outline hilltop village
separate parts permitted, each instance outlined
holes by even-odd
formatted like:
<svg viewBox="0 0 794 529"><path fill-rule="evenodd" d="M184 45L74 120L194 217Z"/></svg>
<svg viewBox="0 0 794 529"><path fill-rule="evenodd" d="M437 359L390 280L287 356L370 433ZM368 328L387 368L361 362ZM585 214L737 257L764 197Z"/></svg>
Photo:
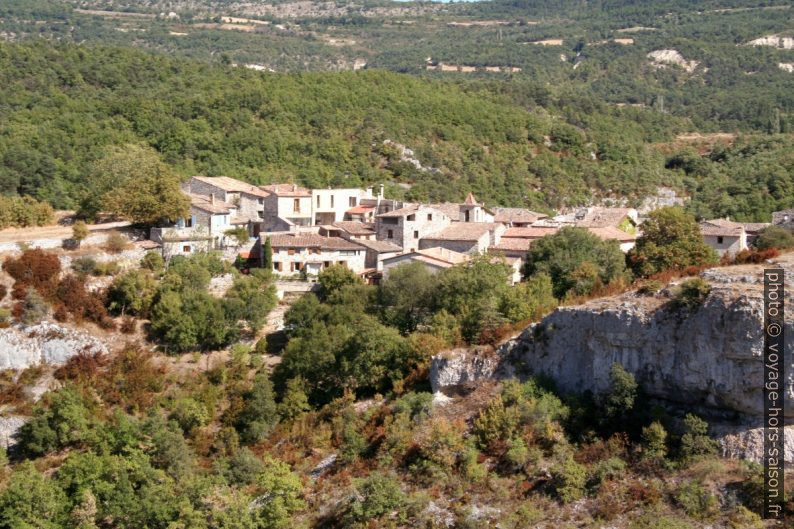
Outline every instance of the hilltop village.
<svg viewBox="0 0 794 529"><path fill-rule="evenodd" d="M631 250L641 232L642 218L636 208L592 206L553 216L522 208L492 207L481 204L471 192L462 203L412 203L386 198L383 189L309 189L293 184L253 185L233 178L194 176L181 187L190 200L190 215L171 226L151 229L151 240L160 245L165 258L221 249L229 256L259 267L265 260L265 240L269 241L273 274L283 278L316 278L322 270L337 264L343 265L370 283L376 283L388 275L391 268L407 262L419 262L434 271L466 262L474 255L489 254L503 259L513 270L512 282L520 281L524 260L532 242L568 226L583 228L604 241L615 241L624 253ZM770 223L742 223L723 218L699 222L702 239L721 256L733 256L751 247L758 234ZM781 211L774 215L775 224L787 226L792 223L792 212Z"/></svg>

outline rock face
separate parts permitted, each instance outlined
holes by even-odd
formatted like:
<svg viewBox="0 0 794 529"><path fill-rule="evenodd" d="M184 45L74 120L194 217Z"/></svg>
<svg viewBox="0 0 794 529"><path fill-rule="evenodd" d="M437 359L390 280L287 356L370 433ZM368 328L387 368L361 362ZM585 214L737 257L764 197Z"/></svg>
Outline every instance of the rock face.
<svg viewBox="0 0 794 529"><path fill-rule="evenodd" d="M753 452L757 447L748 431L760 426L763 409L763 337L762 330L763 300L762 267L742 266L709 270L703 274L713 287L702 306L692 310L675 309L669 302L669 289L653 297L643 297L633 293L593 301L583 305L560 308L493 351L453 351L434 357L431 368L431 382L434 391L480 379L544 374L553 378L562 392L602 391L608 387L610 367L618 362L632 373L650 396L673 404L705 411L739 426L733 433L733 450ZM794 255L789 255L779 263L786 268L787 304L788 311L783 332L788 336L784 357L788 372L783 384L786 402L786 418L794 417L794 287Z"/></svg>
<svg viewBox="0 0 794 529"><path fill-rule="evenodd" d="M658 67L664 67L670 65L675 65L679 66L686 71L690 73L694 71L700 63L694 60L688 61L677 50L671 49L664 49L650 52L647 56L652 60L654 65Z"/></svg>
<svg viewBox="0 0 794 529"><path fill-rule="evenodd" d="M73 330L48 322L44 322L37 325L25 327L15 326L0 330L0 369L23 369L43 363L52 364L63 364L70 358L82 352L88 353L107 352L107 348L104 343L84 332Z"/></svg>

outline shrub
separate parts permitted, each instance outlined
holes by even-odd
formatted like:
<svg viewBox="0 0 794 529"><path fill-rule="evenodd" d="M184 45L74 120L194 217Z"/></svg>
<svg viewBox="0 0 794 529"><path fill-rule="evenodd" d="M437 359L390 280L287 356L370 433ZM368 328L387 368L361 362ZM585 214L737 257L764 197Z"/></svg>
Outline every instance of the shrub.
<svg viewBox="0 0 794 529"><path fill-rule="evenodd" d="M290 470L288 465L281 461L266 457L264 461L264 469L257 479L256 490L261 495L255 501L260 508L258 527L262 529L280 529L291 527L294 513L305 508L305 503L301 497L302 493L302 487L300 478Z"/></svg>
<svg viewBox="0 0 794 529"><path fill-rule="evenodd" d="M322 286L321 295L325 298L327 298L347 285L354 285L362 283L361 279L351 270L347 267L343 265L333 265L322 270L318 277L318 283Z"/></svg>
<svg viewBox="0 0 794 529"><path fill-rule="evenodd" d="M657 280L648 280L643 282L641 286L637 289L639 294L648 296L653 295L660 291L664 286L664 282Z"/></svg>
<svg viewBox="0 0 794 529"><path fill-rule="evenodd" d="M154 279L146 272L139 270L133 270L116 277L108 288L107 295L108 309L115 314L130 314L142 316L147 315L154 299L157 285Z"/></svg>
<svg viewBox="0 0 794 529"><path fill-rule="evenodd" d="M357 494L351 503L346 518L349 522L356 523L374 520L404 507L406 503L406 497L401 488L398 480L392 476L378 473L374 473L368 477L355 483Z"/></svg>
<svg viewBox="0 0 794 529"><path fill-rule="evenodd" d="M776 258L780 255L780 251L776 247L764 249L753 249L743 250L736 254L733 259L733 264L746 264L750 263L755 264L762 263L768 260Z"/></svg>
<svg viewBox="0 0 794 529"><path fill-rule="evenodd" d="M257 375L253 381L253 387L243 395L243 407L236 419L235 426L240 436L241 441L249 443L255 443L262 440L278 421L277 408L273 395L272 385L267 375L263 373Z"/></svg>
<svg viewBox="0 0 794 529"><path fill-rule="evenodd" d="M703 304L711 290L709 283L701 278L693 278L682 282L676 289L674 293L673 303L676 307L688 309L693 309Z"/></svg>
<svg viewBox="0 0 794 529"><path fill-rule="evenodd" d="M715 454L719 446L717 441L712 439L708 435L708 423L694 414L689 413L685 416L684 423L684 433L681 439L681 453L684 458L689 458L704 455Z"/></svg>
<svg viewBox="0 0 794 529"><path fill-rule="evenodd" d="M3 264L3 269L22 287L33 287L46 297L50 297L57 282L61 267L59 259L55 254L39 249L27 249L17 258L8 258Z"/></svg>
<svg viewBox="0 0 794 529"><path fill-rule="evenodd" d="M479 415L474 421L473 432L477 439L480 447L486 450L498 450L499 441L505 441L513 437L517 431L519 423L518 411L514 408L505 406L501 396L496 396L489 404Z"/></svg>
<svg viewBox="0 0 794 529"><path fill-rule="evenodd" d="M719 513L719 503L716 497L712 494L701 484L695 481L691 481L681 485L675 495L676 501L689 516L702 520L708 519Z"/></svg>
<svg viewBox="0 0 794 529"><path fill-rule="evenodd" d="M729 517L729 527L732 529L763 529L764 525L761 517L740 504Z"/></svg>
<svg viewBox="0 0 794 529"><path fill-rule="evenodd" d="M181 398L174 403L173 408L169 416L169 419L176 421L185 433L189 433L195 428L201 427L210 420L205 407L192 398Z"/></svg>
<svg viewBox="0 0 794 529"><path fill-rule="evenodd" d="M8 288L5 285L1 284L0 285L0 301L2 301L6 296L8 292Z"/></svg>
<svg viewBox="0 0 794 529"><path fill-rule="evenodd" d="M6 328L10 326L12 318L12 314L10 310L0 307L0 328Z"/></svg>
<svg viewBox="0 0 794 529"><path fill-rule="evenodd" d="M667 453L666 441L667 437L667 433L663 426L657 421L655 421L648 426L642 429L643 451L643 456L648 458L663 459Z"/></svg>
<svg viewBox="0 0 794 529"><path fill-rule="evenodd" d="M587 474L586 467L568 458L564 461L557 464L551 469L552 477L552 484L560 500L564 503L568 503L577 500L583 496L585 492L585 487L587 480Z"/></svg>
<svg viewBox="0 0 794 529"><path fill-rule="evenodd" d="M141 260L140 265L141 268L146 269L159 274L164 270L165 266L165 262L160 252L156 251L148 251Z"/></svg>
<svg viewBox="0 0 794 529"><path fill-rule="evenodd" d="M83 240L87 238L89 234L88 228L85 222L79 219L72 227L72 239L80 246Z"/></svg>
<svg viewBox="0 0 794 529"><path fill-rule="evenodd" d="M54 212L51 206L45 202L40 202L29 196L17 197L0 196L0 229L8 227L17 227L40 226L51 224L54 220Z"/></svg>
<svg viewBox="0 0 794 529"><path fill-rule="evenodd" d="M35 290L29 289L23 301L19 302L16 309L18 317L22 322L28 325L37 324L47 317L50 308L40 294Z"/></svg>
<svg viewBox="0 0 794 529"><path fill-rule="evenodd" d="M124 334L133 334L136 330L137 327L135 318L131 316L126 316L128 317L123 318L120 328L120 332Z"/></svg>
<svg viewBox="0 0 794 529"><path fill-rule="evenodd" d="M779 249L786 249L794 247L794 233L782 227L773 225L767 227L760 231L754 243L755 248L759 250L765 250L774 248Z"/></svg>
<svg viewBox="0 0 794 529"><path fill-rule="evenodd" d="M123 235L117 232L113 232L108 236L105 244L105 248L108 252L113 253L119 253L127 249L129 245L129 240Z"/></svg>
<svg viewBox="0 0 794 529"><path fill-rule="evenodd" d="M97 266L97 262L92 257L84 256L73 260L71 267L74 272L81 275L85 276L93 274Z"/></svg>
<svg viewBox="0 0 794 529"><path fill-rule="evenodd" d="M625 370L622 365L618 363L614 363L611 367L610 372L610 383L609 388L602 396L602 400L605 416L610 420L618 420L628 415L632 412L637 394L638 385L633 374Z"/></svg>
<svg viewBox="0 0 794 529"><path fill-rule="evenodd" d="M299 377L290 379L287 383L286 390L282 399L278 406L278 412L281 418L285 420L292 420L311 409L305 389L306 381Z"/></svg>

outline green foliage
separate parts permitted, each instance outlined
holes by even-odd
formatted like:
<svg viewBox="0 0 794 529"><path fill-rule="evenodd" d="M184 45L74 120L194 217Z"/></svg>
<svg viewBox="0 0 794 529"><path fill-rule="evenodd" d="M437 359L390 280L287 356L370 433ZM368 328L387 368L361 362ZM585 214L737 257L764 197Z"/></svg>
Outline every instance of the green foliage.
<svg viewBox="0 0 794 529"><path fill-rule="evenodd" d="M306 505L302 498L302 485L299 477L290 470L289 466L278 460L268 457L264 461L265 468L256 481L257 489L260 496L254 501L259 509L257 524L260 529L281 529L291 526L294 513L305 508Z"/></svg>
<svg viewBox="0 0 794 529"><path fill-rule="evenodd" d="M764 250L772 248L783 249L788 249L794 247L794 233L782 227L772 225L763 229L755 240L754 245L758 250Z"/></svg>
<svg viewBox="0 0 794 529"><path fill-rule="evenodd" d="M25 423L20 430L18 436L20 450L30 457L40 456L61 448L95 442L95 421L81 394L73 387L68 386L55 392L48 393L42 403L35 408L32 419Z"/></svg>
<svg viewBox="0 0 794 529"><path fill-rule="evenodd" d="M655 459L664 459L667 454L667 444L666 446L667 435L666 431L660 422L654 421L648 426L642 428L643 454L644 457Z"/></svg>
<svg viewBox="0 0 794 529"><path fill-rule="evenodd" d="M679 207L666 207L651 212L642 226L643 234L638 239L634 248L629 251L627 259L636 275L646 277L670 269L683 269L690 266L699 266L715 263L717 259L716 254L703 240L698 226L694 218Z"/></svg>
<svg viewBox="0 0 794 529"><path fill-rule="evenodd" d="M418 262L412 262L397 266L389 270L389 275L381 284L378 290L379 300L384 312L383 318L386 323L396 327L403 333L413 332L420 325L425 323L430 318L432 298L436 287L436 279L426 266Z"/></svg>
<svg viewBox="0 0 794 529"><path fill-rule="evenodd" d="M339 291L344 287L350 285L362 284L361 279L351 270L347 267L341 264L337 264L323 269L318 276L318 282L322 288L321 295L326 299Z"/></svg>
<svg viewBox="0 0 794 529"><path fill-rule="evenodd" d="M13 196L9 197L0 195L0 229L11 227L18 227L41 226L51 224L54 220L54 212L52 208L48 203L40 202L29 196L17 197Z"/></svg>
<svg viewBox="0 0 794 529"><path fill-rule="evenodd" d="M78 242L78 246L85 239L89 236L89 231L85 222L79 219L72 227L72 239Z"/></svg>
<svg viewBox="0 0 794 529"><path fill-rule="evenodd" d="M249 236L248 229L244 227L239 227L225 231L225 235L234 238L237 242L238 245L242 245L248 242L250 238ZM271 267L267 269L272 269L272 265Z"/></svg>
<svg viewBox="0 0 794 529"><path fill-rule="evenodd" d="M175 421L186 434L191 432L194 429L205 425L209 419L205 406L191 398L186 397L179 399L173 404L169 419Z"/></svg>
<svg viewBox="0 0 794 529"><path fill-rule="evenodd" d="M528 253L524 273L527 278L537 274L547 274L551 279L555 296L560 299L571 293L577 295L587 295L598 286L607 284L625 276L625 258L618 245L613 241L603 241L583 228L565 227L554 234L539 239L533 243Z"/></svg>
<svg viewBox="0 0 794 529"><path fill-rule="evenodd" d="M265 237L262 247L262 256L263 254L262 268L265 270L273 270L273 254L272 243L270 237Z"/></svg>
<svg viewBox="0 0 794 529"><path fill-rule="evenodd" d="M290 379L287 383L285 391L281 401L278 405L278 412L282 420L292 420L311 409L306 392L306 381L299 377Z"/></svg>
<svg viewBox="0 0 794 529"><path fill-rule="evenodd" d="M501 396L497 396L479 415L474 421L473 432L477 439L480 446L484 449L489 449L500 441L505 441L511 439L516 434L519 424L519 419L518 410L513 407L506 407Z"/></svg>
<svg viewBox="0 0 794 529"><path fill-rule="evenodd" d="M708 423L699 417L689 412L685 417L684 422L684 433L681 438L681 455L685 458L691 458L700 456L709 455L716 453L719 445L717 441L712 439L708 435Z"/></svg>
<svg viewBox="0 0 794 529"><path fill-rule="evenodd" d="M254 378L251 389L243 394L243 407L236 419L235 426L240 435L241 442L254 443L261 441L278 421L278 411L274 398L272 385L268 376L261 372Z"/></svg>
<svg viewBox="0 0 794 529"><path fill-rule="evenodd" d="M104 156L96 161L91 167L90 176L92 192L82 203L81 214L89 217L94 216L99 212L98 207L113 214L137 223L153 225L163 221L175 221L188 215L189 199L181 192L179 178L166 164L161 161L157 152L150 148L131 144L108 148Z"/></svg>
<svg viewBox="0 0 794 529"><path fill-rule="evenodd" d="M688 515L701 520L706 520L716 515L719 511L719 503L717 497L708 491L702 484L695 481L689 481L681 485L675 495L676 500Z"/></svg>
<svg viewBox="0 0 794 529"><path fill-rule="evenodd" d="M141 260L140 266L144 269L149 270L156 274L159 274L163 272L165 268L165 262L160 252L158 251L148 251Z"/></svg>
<svg viewBox="0 0 794 529"><path fill-rule="evenodd" d="M351 503L345 519L353 523L360 523L377 519L396 510L398 511L406 505L406 494L401 490L399 482L394 477L378 473L373 473L368 477L359 481L356 485L357 494Z"/></svg>
<svg viewBox="0 0 794 529"><path fill-rule="evenodd" d="M97 262L92 257L84 256L73 260L71 266L73 271L79 275L83 276L92 275L97 267Z"/></svg>
<svg viewBox="0 0 794 529"><path fill-rule="evenodd" d="M151 274L143 270L132 270L116 277L108 288L107 293L108 310L116 314L131 314L145 317L148 313L155 296L157 285Z"/></svg>
<svg viewBox="0 0 794 529"><path fill-rule="evenodd" d="M224 309L228 317L233 321L242 320L246 322L250 330L254 333L258 332L265 323L267 315L277 305L277 298L275 285L268 281L263 282L260 278L252 276L242 276L236 279L231 289L227 292L223 302Z"/></svg>
<svg viewBox="0 0 794 529"><path fill-rule="evenodd" d="M582 465L569 458L565 458L565 460L554 465L551 470L552 478L552 484L557 495L563 503L569 503L579 499L585 494L585 487L587 480L587 469Z"/></svg>
<svg viewBox="0 0 794 529"><path fill-rule="evenodd" d="M23 300L20 302L21 312L20 320L25 324L30 325L38 324L49 315L50 308L42 296L35 289L28 289Z"/></svg>
<svg viewBox="0 0 794 529"><path fill-rule="evenodd" d="M610 369L610 380L609 389L602 395L602 404L605 416L609 420L618 421L630 415L633 410L637 396L638 385L633 374L629 372L619 363L614 363Z"/></svg>
<svg viewBox="0 0 794 529"><path fill-rule="evenodd" d="M673 304L678 307L686 309L695 309L703 304L711 291L711 287L709 283L703 279L699 278L694 278L683 281L674 291Z"/></svg>
<svg viewBox="0 0 794 529"><path fill-rule="evenodd" d="M16 469L5 488L0 494L0 529L58 529L64 526L67 520L68 508L68 503L66 495L53 481L37 471L32 463L26 462Z"/></svg>

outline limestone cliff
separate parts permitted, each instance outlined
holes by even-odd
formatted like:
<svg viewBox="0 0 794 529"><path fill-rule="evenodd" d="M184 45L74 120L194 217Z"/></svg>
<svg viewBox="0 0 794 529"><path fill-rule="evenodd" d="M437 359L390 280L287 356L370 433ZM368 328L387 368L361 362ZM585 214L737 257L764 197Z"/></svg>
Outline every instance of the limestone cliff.
<svg viewBox="0 0 794 529"><path fill-rule="evenodd" d="M456 350L435 357L431 367L431 381L434 391L479 379L544 374L553 377L562 392L600 391L608 386L610 366L617 361L632 373L650 396L677 405L700 410L738 427L720 432L726 435L730 432L745 440L747 429L759 424L762 411L763 342L762 327L763 305L762 265L714 268L702 274L713 287L703 305L693 310L676 309L670 303L671 287L651 297L632 292L617 297L598 299L582 305L562 307L494 350ZM794 417L794 263L794 254L780 257L778 264L786 270L787 310L785 329L787 340L785 355L787 370L785 383L786 417Z"/></svg>

